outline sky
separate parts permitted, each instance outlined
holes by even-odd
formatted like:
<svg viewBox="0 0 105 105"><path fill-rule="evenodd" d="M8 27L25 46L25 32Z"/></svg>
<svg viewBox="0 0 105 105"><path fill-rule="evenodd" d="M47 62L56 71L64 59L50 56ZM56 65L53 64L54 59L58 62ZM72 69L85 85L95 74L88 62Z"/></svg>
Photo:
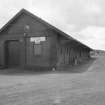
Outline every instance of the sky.
<svg viewBox="0 0 105 105"><path fill-rule="evenodd" d="M53 25L65 32L71 36L75 38L88 46L94 49L98 49L105 50L105 0L0 0L0 28L4 25L18 12L23 8L27 9L27 10Z"/></svg>

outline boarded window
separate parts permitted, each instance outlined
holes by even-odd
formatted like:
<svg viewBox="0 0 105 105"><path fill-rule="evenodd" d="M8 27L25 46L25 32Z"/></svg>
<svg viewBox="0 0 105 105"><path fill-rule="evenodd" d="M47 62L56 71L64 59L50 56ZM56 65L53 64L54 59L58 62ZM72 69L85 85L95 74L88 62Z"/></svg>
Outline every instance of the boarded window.
<svg viewBox="0 0 105 105"><path fill-rule="evenodd" d="M34 44L34 55L41 55L42 53L42 44Z"/></svg>

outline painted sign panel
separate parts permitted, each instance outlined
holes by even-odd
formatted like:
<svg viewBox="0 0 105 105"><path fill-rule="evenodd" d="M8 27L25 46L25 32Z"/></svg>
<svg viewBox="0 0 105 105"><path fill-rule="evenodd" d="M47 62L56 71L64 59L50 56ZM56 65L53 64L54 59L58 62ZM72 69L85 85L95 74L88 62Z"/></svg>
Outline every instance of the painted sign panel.
<svg viewBox="0 0 105 105"><path fill-rule="evenodd" d="M36 44L40 44L41 41L46 41L46 37L31 37L30 40L30 42L35 42Z"/></svg>

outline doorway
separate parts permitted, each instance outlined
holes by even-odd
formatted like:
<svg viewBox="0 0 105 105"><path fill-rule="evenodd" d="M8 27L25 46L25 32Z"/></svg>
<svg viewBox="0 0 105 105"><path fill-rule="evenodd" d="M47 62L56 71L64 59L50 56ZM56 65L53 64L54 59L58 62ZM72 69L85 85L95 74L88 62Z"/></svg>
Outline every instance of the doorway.
<svg viewBox="0 0 105 105"><path fill-rule="evenodd" d="M7 62L5 62L8 68L9 67L18 67L20 64L20 45L19 40L11 40L6 42L5 51L5 61Z"/></svg>

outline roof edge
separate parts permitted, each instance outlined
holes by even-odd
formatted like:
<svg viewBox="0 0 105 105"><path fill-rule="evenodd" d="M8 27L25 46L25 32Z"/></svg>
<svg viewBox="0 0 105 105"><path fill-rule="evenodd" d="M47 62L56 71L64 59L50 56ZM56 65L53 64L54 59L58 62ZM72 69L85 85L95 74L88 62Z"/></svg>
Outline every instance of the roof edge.
<svg viewBox="0 0 105 105"><path fill-rule="evenodd" d="M13 16L13 18L12 18L0 29L0 33L12 22L19 16L23 13L25 13L30 16L36 19L41 22L41 23L46 25L60 34L64 36L69 39L71 39L77 42L90 49L91 50L93 49L87 46L81 42L72 37L59 29L45 21L35 15L23 8L18 12L18 13Z"/></svg>

